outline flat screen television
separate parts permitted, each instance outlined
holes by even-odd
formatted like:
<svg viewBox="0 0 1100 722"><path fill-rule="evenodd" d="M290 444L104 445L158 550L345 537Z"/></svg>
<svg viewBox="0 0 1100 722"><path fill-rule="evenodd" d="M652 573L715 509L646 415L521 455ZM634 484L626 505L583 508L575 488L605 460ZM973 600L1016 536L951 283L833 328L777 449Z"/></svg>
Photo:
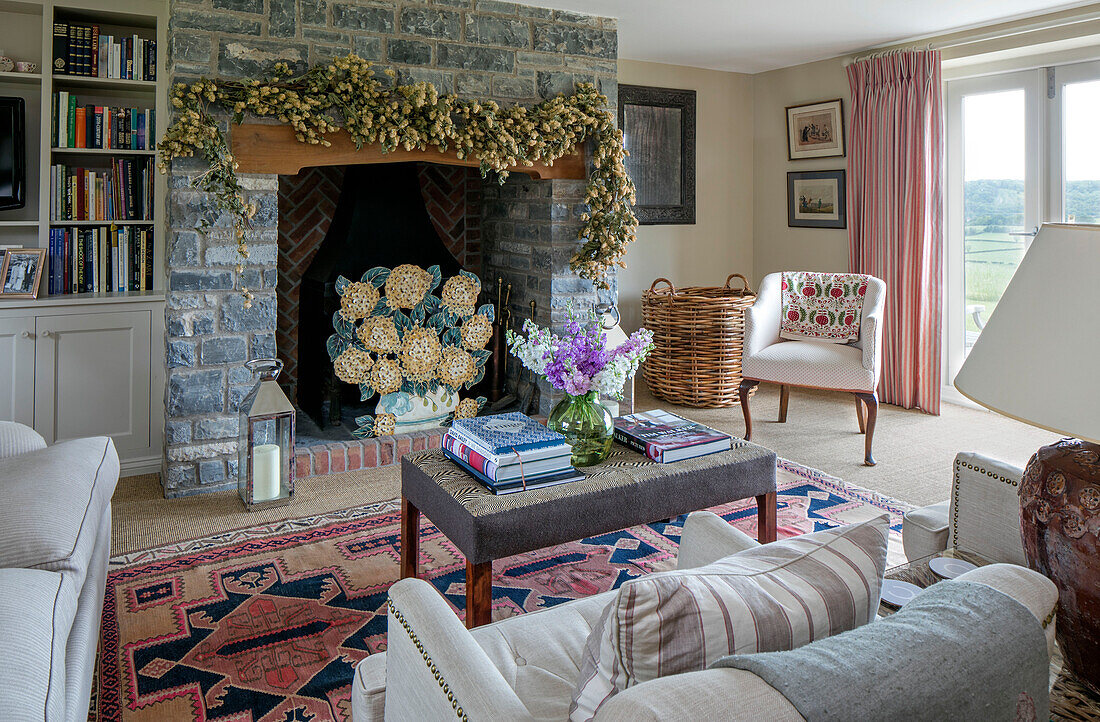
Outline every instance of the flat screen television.
<svg viewBox="0 0 1100 722"><path fill-rule="evenodd" d="M0 97L0 211L25 207L26 181L25 122L25 103L22 97Z"/></svg>

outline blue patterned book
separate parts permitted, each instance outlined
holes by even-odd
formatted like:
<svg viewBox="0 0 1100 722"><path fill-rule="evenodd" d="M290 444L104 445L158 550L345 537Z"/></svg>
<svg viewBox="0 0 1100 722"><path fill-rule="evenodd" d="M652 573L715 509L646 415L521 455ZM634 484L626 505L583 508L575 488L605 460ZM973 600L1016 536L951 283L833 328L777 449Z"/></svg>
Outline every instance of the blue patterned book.
<svg viewBox="0 0 1100 722"><path fill-rule="evenodd" d="M524 461L559 455L569 446L565 437L519 412L455 420L451 428L460 438L498 464L503 457L515 457L518 453Z"/></svg>

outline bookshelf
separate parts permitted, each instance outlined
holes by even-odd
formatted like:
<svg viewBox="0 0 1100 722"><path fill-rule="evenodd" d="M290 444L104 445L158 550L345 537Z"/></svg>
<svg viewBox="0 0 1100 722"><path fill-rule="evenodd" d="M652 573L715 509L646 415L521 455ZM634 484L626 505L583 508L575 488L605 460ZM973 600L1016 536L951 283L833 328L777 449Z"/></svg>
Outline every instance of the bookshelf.
<svg viewBox="0 0 1100 722"><path fill-rule="evenodd" d="M0 0L0 48L13 60L39 63L37 73L0 72L0 95L22 97L26 103L27 139L27 202L25 208L0 211L0 245L49 249L51 228L95 228L111 224L107 221L64 221L51 219L51 166L57 164L99 172L107 171L113 159L129 159L138 163L155 157L155 151L112 148L61 148L52 134L53 95L63 90L77 97L79 104L155 109L158 135L165 128L168 115L167 99L169 86L166 67L168 11L166 0ZM137 36L157 43L157 72L155 81L82 76L53 72L53 27L55 22L98 24L101 34L119 37ZM151 220L116 220L115 226L153 226L153 287L145 292L137 291L66 294L66 306L78 307L84 302L98 304L126 300L129 295L148 300L162 299L165 286L166 181L158 172L154 172ZM48 275L44 272L37 300L0 298L0 307L31 305L56 296L49 296Z"/></svg>

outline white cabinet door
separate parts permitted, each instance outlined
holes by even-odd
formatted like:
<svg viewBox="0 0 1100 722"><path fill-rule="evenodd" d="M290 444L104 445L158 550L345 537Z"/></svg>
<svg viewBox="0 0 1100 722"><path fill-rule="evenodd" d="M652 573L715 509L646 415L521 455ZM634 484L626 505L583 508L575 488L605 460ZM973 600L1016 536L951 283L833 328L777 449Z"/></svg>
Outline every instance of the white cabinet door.
<svg viewBox="0 0 1100 722"><path fill-rule="evenodd" d="M34 406L34 426L50 443L75 438L99 435L111 436L120 454L147 449L150 445L150 346L151 312L147 310L48 316L38 316L35 321L36 334Z"/></svg>
<svg viewBox="0 0 1100 722"><path fill-rule="evenodd" d="M35 320L33 316L0 318L0 420L18 422L32 427L34 420L34 387L35 333Z"/></svg>

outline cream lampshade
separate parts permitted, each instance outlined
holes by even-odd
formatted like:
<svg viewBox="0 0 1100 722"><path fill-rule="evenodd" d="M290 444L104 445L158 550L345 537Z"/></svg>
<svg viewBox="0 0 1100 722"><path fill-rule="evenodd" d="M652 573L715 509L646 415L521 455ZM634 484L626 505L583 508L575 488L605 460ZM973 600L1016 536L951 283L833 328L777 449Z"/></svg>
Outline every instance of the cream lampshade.
<svg viewBox="0 0 1100 722"><path fill-rule="evenodd" d="M1055 581L1060 595L1056 633L1069 672L1095 692L1100 693L1100 618L1094 610L1100 609L1100 557L1095 553L1100 540L1100 288L1100 226L1048 224L1040 229L954 382L961 393L992 410L1042 428L1077 437L1040 448L1029 462L1019 487L1021 535L1028 566Z"/></svg>

